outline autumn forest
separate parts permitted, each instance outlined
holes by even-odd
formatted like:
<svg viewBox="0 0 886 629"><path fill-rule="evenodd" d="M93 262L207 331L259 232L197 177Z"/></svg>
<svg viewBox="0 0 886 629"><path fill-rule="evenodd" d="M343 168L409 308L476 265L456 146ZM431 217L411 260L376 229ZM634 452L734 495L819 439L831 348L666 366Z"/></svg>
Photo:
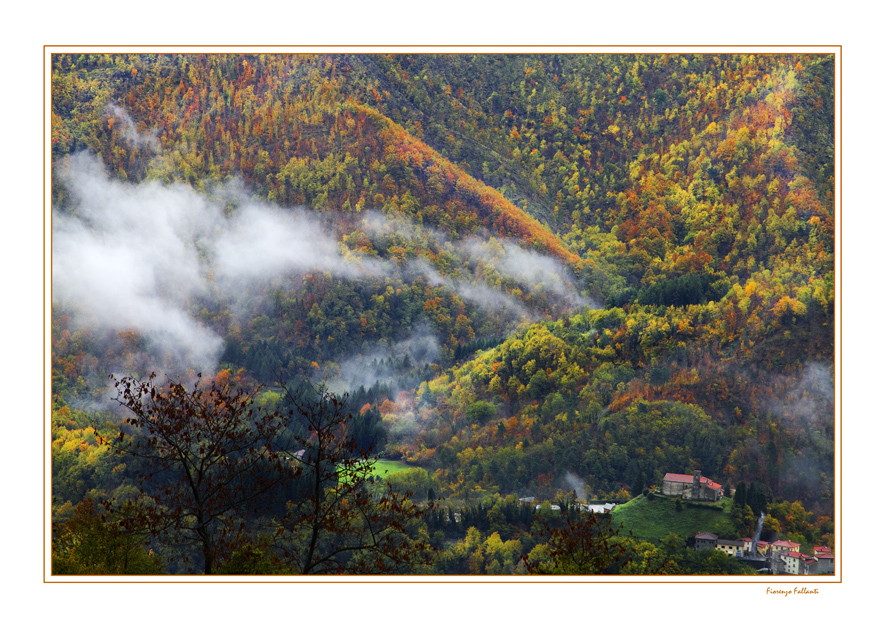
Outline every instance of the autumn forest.
<svg viewBox="0 0 886 629"><path fill-rule="evenodd" d="M490 575L581 574L638 575L756 574L755 570L717 551L692 551L693 517L707 512L713 532L724 538L755 537L835 548L835 280L834 55L819 54L412 54L53 54L51 72L52 227L51 408L52 571L56 575L327 574ZM724 487L724 498L714 505L682 505L661 494L663 475L698 470ZM618 519L620 509L666 507L686 523L666 532Z"/></svg>

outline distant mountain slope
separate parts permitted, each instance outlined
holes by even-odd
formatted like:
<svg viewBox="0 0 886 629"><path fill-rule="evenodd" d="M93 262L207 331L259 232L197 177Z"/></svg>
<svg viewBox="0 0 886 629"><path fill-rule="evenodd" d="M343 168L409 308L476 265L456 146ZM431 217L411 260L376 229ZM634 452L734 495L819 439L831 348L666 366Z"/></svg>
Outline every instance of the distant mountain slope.
<svg viewBox="0 0 886 629"><path fill-rule="evenodd" d="M348 81L321 57L99 55L89 57L61 56L55 59L53 150L57 158L53 206L78 216L96 191L164 217L168 211L153 204L149 185L159 185L182 206L210 204L209 214L200 219L216 225L205 233L194 272L206 277L175 310L225 343L220 360L265 382L272 379L275 365L292 374L339 378L350 353L364 358L400 342L433 336L441 354L415 351L431 362L448 362L459 347L476 339L500 336L521 321L559 313L589 301L575 284L582 260L536 220L464 172L394 122L347 94ZM326 243L323 255L295 255L269 242L257 249L258 235L235 235L235 227L260 217L295 249ZM228 242L246 246L253 258L247 275L215 255ZM248 277L257 280L257 294L232 305L224 277ZM261 203L281 207L304 226L305 240L266 210L252 208ZM71 384L84 372L71 366L83 363L65 342L58 372L69 372ZM60 332L77 330L74 305L58 302ZM84 148L93 151L108 175L87 174L78 155ZM267 277L257 259L273 252L279 254L272 265L285 280ZM96 338L91 354L119 344ZM174 184L185 184L195 193L184 199ZM175 246L193 247L187 236ZM80 183L89 180L95 187L88 192ZM128 351L138 365L141 351ZM308 215L290 208L307 207Z"/></svg>
<svg viewBox="0 0 886 629"><path fill-rule="evenodd" d="M79 125L80 135L60 115L76 107L66 100L58 103L57 156L87 145L101 155L107 167L131 180L141 176L193 182L239 175L273 201L284 205L306 205L322 211L358 211L365 208L396 212L454 235L470 233L481 226L502 237L522 239L570 263L579 258L527 214L467 174L371 106L353 101L346 78L323 76L322 58L245 56L236 65L226 56L184 56L165 57L116 57L114 64L117 89L110 95L105 82L91 103L90 120ZM81 71L57 72L57 84L74 89L108 78L109 68L91 68L87 62ZM155 142L132 142L133 124ZM81 61L66 58L56 61L60 69ZM161 155L149 156L157 147L164 147Z"/></svg>
<svg viewBox="0 0 886 629"><path fill-rule="evenodd" d="M329 65L349 74L353 93L402 125L469 172L498 188L548 222L556 232L576 227L615 225L615 196L629 187L630 165L636 156L649 151L661 154L706 130L711 122L722 122L781 88L779 82L787 69L794 70L799 97L787 113L797 115L802 131L789 134L803 151L816 157L803 174L814 181L822 181L825 196L828 182L828 138L833 136L833 59L825 55L680 55L658 54L588 55L521 54L505 55L428 55L406 54L329 57Z"/></svg>
<svg viewBox="0 0 886 629"><path fill-rule="evenodd" d="M103 309L77 295L59 266L53 313L53 392L58 400L99 401L109 369L145 371L160 362L195 371L193 342L205 340L202 357L220 373L246 384L273 381L278 372L333 383L378 410L390 434L389 450L436 472L446 496L472 500L497 491L533 491L545 496L567 488L566 474L577 475L593 494L626 492L637 477L702 467L712 477L765 483L771 491L833 514L835 334L834 59L827 55L691 55L58 55L53 58L52 134L56 256L74 277L77 243L127 242L144 257L96 258L94 269L114 269L114 277L98 275L89 290L120 286ZM150 246L158 225L170 229L172 249ZM178 208L197 208L190 221L176 222ZM187 252L163 260L150 251Z"/></svg>

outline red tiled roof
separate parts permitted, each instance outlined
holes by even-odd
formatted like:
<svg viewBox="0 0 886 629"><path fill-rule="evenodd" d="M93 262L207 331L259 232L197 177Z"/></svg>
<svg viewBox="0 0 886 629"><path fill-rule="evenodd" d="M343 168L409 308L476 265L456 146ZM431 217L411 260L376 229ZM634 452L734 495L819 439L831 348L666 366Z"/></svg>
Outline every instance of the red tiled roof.
<svg viewBox="0 0 886 629"><path fill-rule="evenodd" d="M781 546L793 548L799 548L801 544L785 540L778 540L772 543L773 546Z"/></svg>
<svg viewBox="0 0 886 629"><path fill-rule="evenodd" d="M694 537L696 538L717 540L719 538L716 534L708 532L700 532Z"/></svg>
<svg viewBox="0 0 886 629"><path fill-rule="evenodd" d="M663 481L668 481L693 484L694 480L693 475L670 473L666 473ZM703 476L700 478L700 482L705 485L714 489L721 489L722 486Z"/></svg>

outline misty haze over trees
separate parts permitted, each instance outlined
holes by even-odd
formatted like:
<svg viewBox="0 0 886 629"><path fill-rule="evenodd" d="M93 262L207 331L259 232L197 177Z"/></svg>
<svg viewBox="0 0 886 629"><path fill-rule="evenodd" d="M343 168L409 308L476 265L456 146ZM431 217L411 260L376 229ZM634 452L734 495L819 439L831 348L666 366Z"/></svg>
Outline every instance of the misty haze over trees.
<svg viewBox="0 0 886 629"><path fill-rule="evenodd" d="M740 574L754 571L735 559L686 548L696 508L674 501L682 519L670 531L620 529L615 514L587 514L588 502L660 505L672 499L655 492L665 473L703 474L740 492L707 509L713 532L724 538L752 537L763 510L762 538L834 548L835 328L834 57L820 54L421 55L183 55L57 54L52 57L52 500L53 574Z"/></svg>

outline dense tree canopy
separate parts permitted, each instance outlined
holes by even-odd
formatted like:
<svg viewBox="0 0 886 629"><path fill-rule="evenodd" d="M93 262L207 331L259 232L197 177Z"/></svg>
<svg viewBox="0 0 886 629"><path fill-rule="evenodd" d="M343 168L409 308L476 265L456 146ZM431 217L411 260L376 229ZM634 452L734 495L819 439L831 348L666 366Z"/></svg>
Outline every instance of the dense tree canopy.
<svg viewBox="0 0 886 629"><path fill-rule="evenodd" d="M702 473L737 488L728 526L745 534L766 511L765 532L833 545L835 402L834 57L830 54L433 55L57 54L52 56L53 266L51 447L53 520L91 525L94 514L139 513L144 541L176 571L197 560L201 571L333 573L401 571L500 574L559 564L556 554L573 542L576 521L519 503L516 496L536 496L539 504L648 495L667 472ZM634 540L621 532L609 571L626 573L739 572L720 558L685 554L673 540ZM377 456L413 467L390 478L395 494L375 474ZM69 529L57 528L70 565L80 561ZM108 405L107 374L115 376L117 408ZM152 372L181 374L162 387L149 377Z"/></svg>

